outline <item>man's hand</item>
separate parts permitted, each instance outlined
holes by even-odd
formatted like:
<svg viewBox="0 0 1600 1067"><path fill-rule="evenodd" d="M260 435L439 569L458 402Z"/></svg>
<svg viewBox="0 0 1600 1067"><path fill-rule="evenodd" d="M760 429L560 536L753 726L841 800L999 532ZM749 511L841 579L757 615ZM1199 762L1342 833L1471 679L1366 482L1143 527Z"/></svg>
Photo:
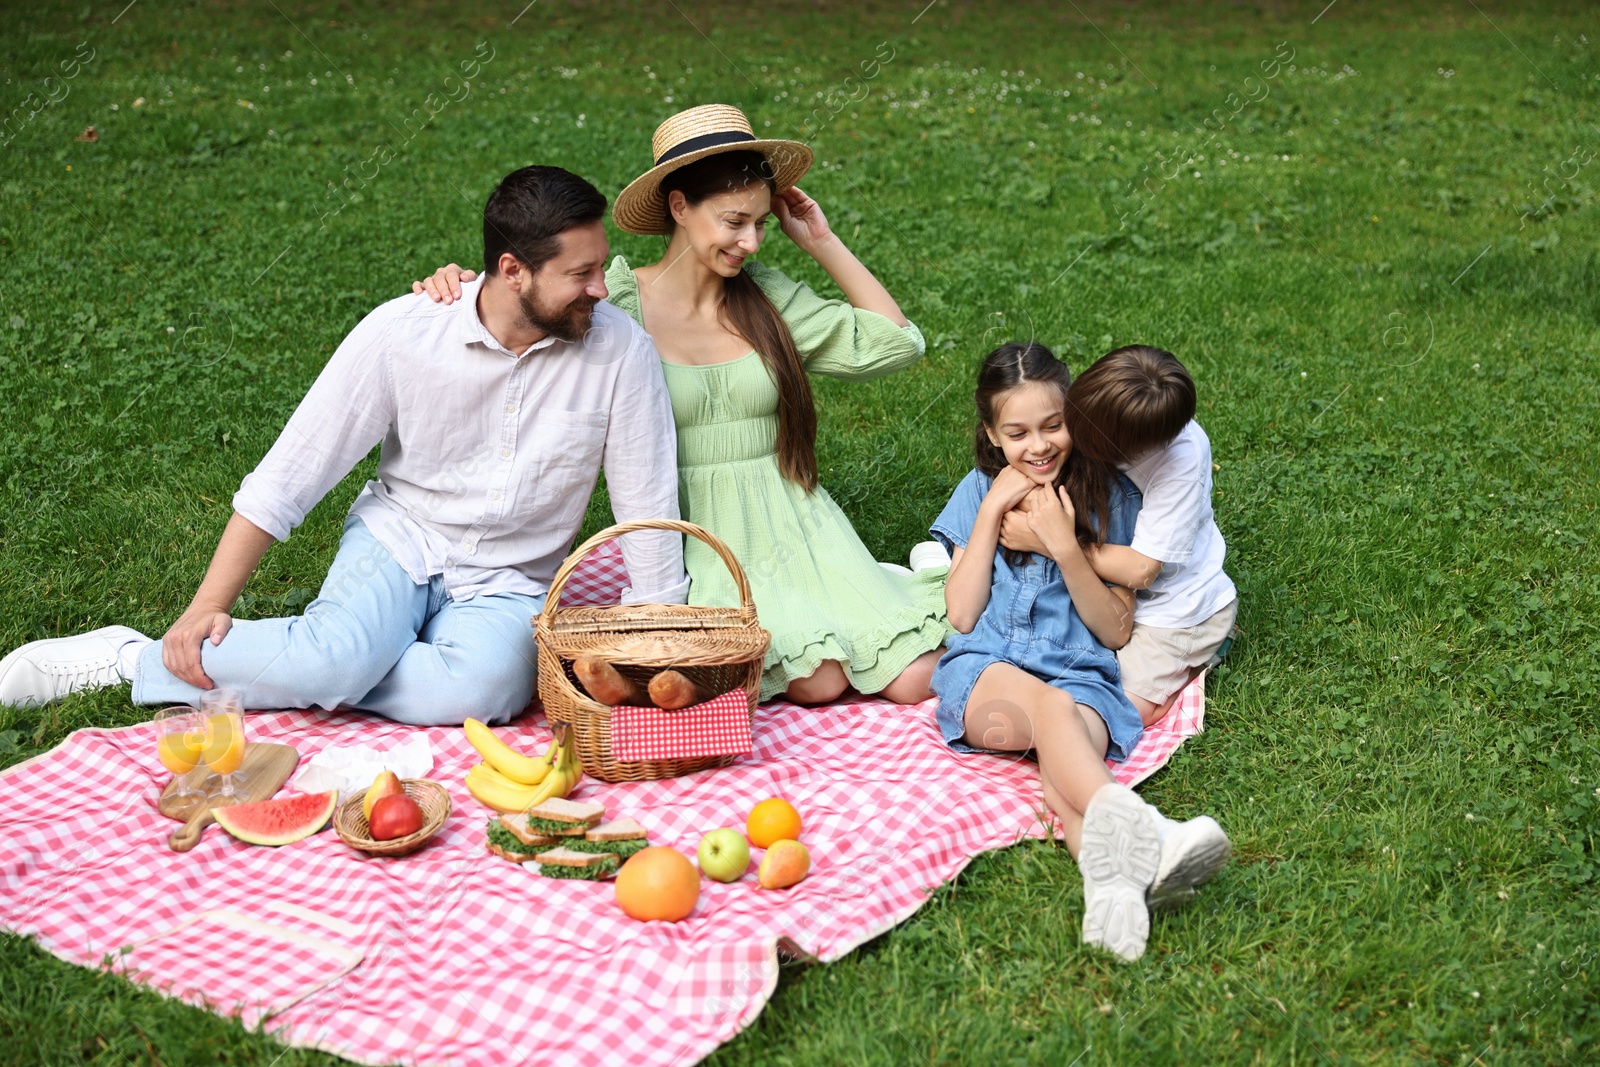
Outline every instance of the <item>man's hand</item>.
<svg viewBox="0 0 1600 1067"><path fill-rule="evenodd" d="M209 639L213 646L220 644L232 623L230 611L267 549L275 541L272 536L236 511L229 519L206 574L189 607L162 638L162 662L172 674L191 684L208 689L216 687L202 669L200 655L202 644Z"/></svg>
<svg viewBox="0 0 1600 1067"><path fill-rule="evenodd" d="M164 635L162 641L162 662L170 672L184 681L203 689L215 688L213 682L204 672L201 665L201 647L208 639L213 646L219 645L231 627L232 619L227 611L195 603L190 606Z"/></svg>

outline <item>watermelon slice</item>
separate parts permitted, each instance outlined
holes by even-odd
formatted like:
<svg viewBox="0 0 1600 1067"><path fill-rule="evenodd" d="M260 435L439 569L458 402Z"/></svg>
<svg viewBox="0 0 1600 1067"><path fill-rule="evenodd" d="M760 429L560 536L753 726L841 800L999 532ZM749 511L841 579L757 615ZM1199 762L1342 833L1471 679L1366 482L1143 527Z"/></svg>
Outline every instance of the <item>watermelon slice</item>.
<svg viewBox="0 0 1600 1067"><path fill-rule="evenodd" d="M338 790L322 793L292 794L272 799L216 808L213 813L217 823L235 838L250 844L276 846L292 843L315 834L327 824L338 802Z"/></svg>

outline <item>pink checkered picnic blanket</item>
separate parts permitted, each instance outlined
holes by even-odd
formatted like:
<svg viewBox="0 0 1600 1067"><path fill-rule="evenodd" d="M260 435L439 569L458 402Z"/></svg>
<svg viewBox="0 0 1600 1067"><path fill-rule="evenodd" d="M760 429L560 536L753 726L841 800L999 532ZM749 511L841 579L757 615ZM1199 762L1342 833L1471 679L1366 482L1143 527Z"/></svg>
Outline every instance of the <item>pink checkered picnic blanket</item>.
<svg viewBox="0 0 1600 1067"><path fill-rule="evenodd" d="M628 585L628 575L618 541L612 540L591 551L574 569L562 591L559 607L600 606L617 604Z"/></svg>
<svg viewBox="0 0 1600 1067"><path fill-rule="evenodd" d="M163 842L175 825L154 810L165 780L149 726L78 731L53 750L0 774L0 923L75 964L113 967L160 990L263 1025L290 1045L323 1048L362 1062L490 1067L510 1063L683 1065L697 1061L754 1020L777 984L779 949L831 961L899 923L983 851L1049 835L1035 764L1024 759L954 753L940 738L931 701L912 707L869 700L822 708L770 703L756 713L753 751L730 767L671 780L611 785L586 779L574 797L604 802L611 817L638 817L653 841L693 855L704 831L740 825L755 800L781 794L800 810L813 864L809 878L787 891L759 891L752 872L733 885L704 881L697 911L681 924L636 923L619 912L611 883L550 880L484 852L484 810L460 784L477 757L458 728L427 729L437 763L431 776L450 787L456 808L439 836L419 853L393 860L351 852L331 831L283 848L246 847L213 826L191 853L171 853ZM295 745L304 761L328 744L396 745L415 729L356 713L274 712L249 716L252 738ZM1149 733L1117 777L1135 782L1154 770L1203 719L1203 679L1196 679L1168 721ZM530 715L499 732L524 750L540 749L550 738L542 719Z"/></svg>
<svg viewBox="0 0 1600 1067"><path fill-rule="evenodd" d="M363 953L342 942L360 934L358 928L293 908L285 916L272 911L271 918L290 922L268 922L223 909L208 909L149 939L113 956L108 966L127 977L144 982L195 1005L239 1017L244 1026L254 1028L261 1021L339 979L362 962ZM216 968L216 960L228 958L274 960L271 971L254 968Z"/></svg>

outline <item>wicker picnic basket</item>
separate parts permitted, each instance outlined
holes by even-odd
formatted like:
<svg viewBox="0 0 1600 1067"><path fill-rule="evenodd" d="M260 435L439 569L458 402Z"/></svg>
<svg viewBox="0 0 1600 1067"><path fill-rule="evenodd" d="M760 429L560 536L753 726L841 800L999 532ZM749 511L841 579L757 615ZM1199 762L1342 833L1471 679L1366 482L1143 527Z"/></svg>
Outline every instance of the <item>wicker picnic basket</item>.
<svg viewBox="0 0 1600 1067"><path fill-rule="evenodd" d="M601 656L642 688L659 669L676 668L714 695L743 689L753 716L770 636L759 624L744 569L724 542L698 525L678 520L642 520L615 525L592 536L570 554L554 577L541 614L534 620L538 649L538 689L549 722L568 724L585 773L606 782L640 781L673 777L731 763L731 756L620 763L611 756L611 708L592 699L578 683L571 664L575 658L587 655ZM557 608L564 586L580 562L597 547L624 534L643 530L668 530L698 538L713 549L732 573L739 593L740 606L726 608L663 604Z"/></svg>

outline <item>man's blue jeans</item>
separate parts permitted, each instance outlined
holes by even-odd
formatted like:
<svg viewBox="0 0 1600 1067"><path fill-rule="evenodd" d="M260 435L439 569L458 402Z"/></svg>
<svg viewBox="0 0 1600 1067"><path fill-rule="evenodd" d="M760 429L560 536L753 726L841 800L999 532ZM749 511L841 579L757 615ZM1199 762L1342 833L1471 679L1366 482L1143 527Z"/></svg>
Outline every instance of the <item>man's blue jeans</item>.
<svg viewBox="0 0 1600 1067"><path fill-rule="evenodd" d="M220 644L203 643L200 664L216 686L241 689L247 709L352 707L372 711L399 722L416 725L459 724L469 717L503 724L532 701L538 664L531 620L542 609L543 597L501 592L452 602L440 577L418 586L358 518L347 518L339 551L317 598L298 617L235 621ZM163 664L159 639L141 651L133 683L133 701L140 704L197 703L201 690L171 674Z"/></svg>

